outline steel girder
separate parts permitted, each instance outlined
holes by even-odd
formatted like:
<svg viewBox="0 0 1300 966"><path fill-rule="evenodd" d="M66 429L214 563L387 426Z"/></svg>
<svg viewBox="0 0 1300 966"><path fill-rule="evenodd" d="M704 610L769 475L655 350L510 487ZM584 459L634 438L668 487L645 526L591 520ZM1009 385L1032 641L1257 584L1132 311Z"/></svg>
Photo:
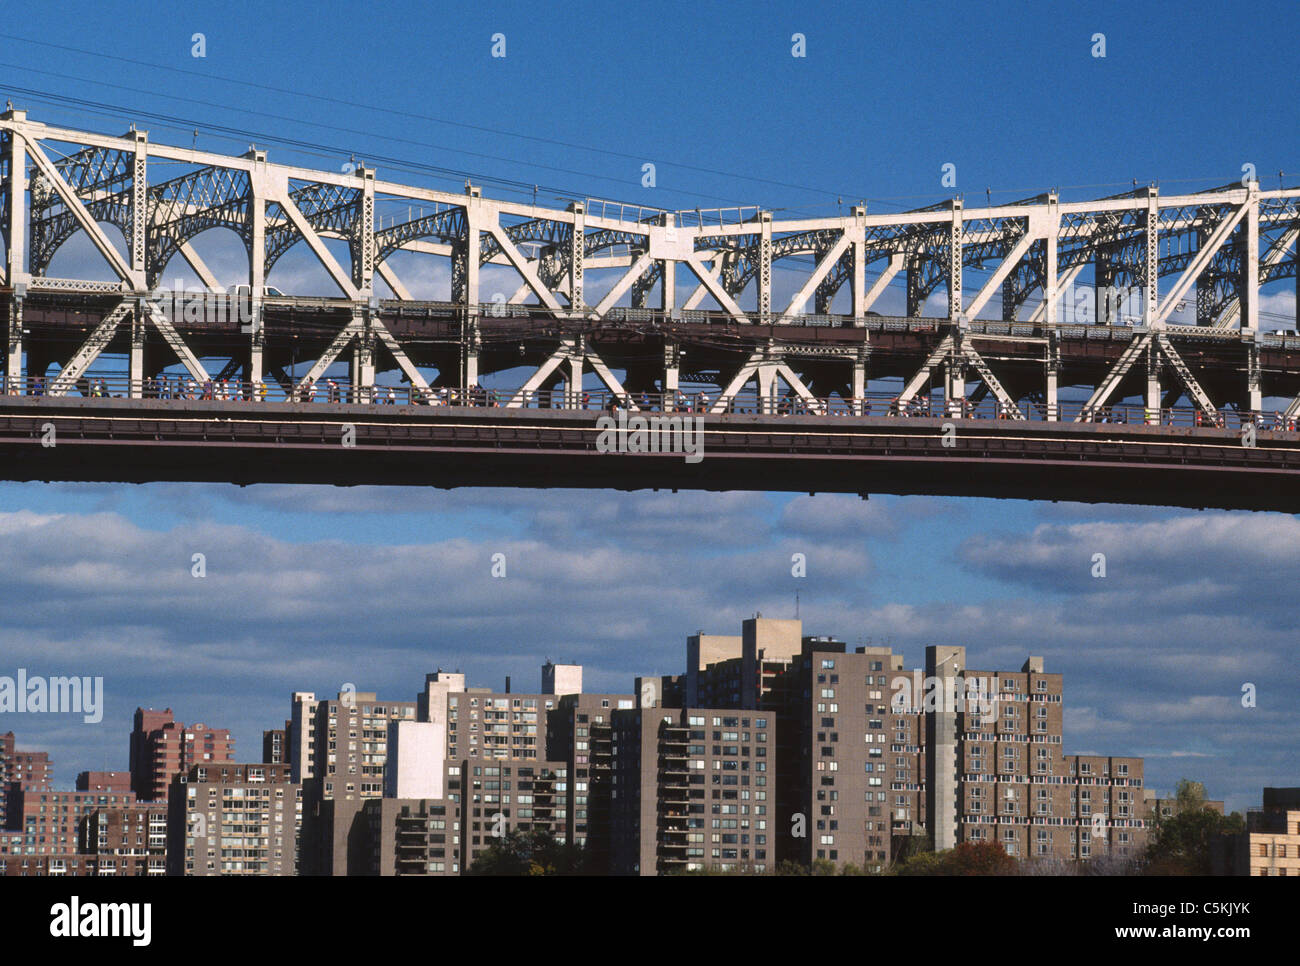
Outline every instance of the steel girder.
<svg viewBox="0 0 1300 966"><path fill-rule="evenodd" d="M642 308L660 285L665 309L676 308L673 282L678 266L700 280L687 310L712 297L736 323L793 322L791 310L806 299L825 315L846 280L855 285L851 324L861 324L867 307L897 273L906 269L909 316L943 283L949 288L948 326L980 313L1000 285L1003 321L1012 321L1034 291L1059 293L1093 265L1100 284L1136 284L1154 293L1159 277L1177 277L1173 290L1149 301L1146 322L1164 322L1175 302L1195 284L1199 320L1205 325L1258 327L1258 286L1295 276L1300 192L1236 184L1192 194L1164 196L1145 188L1090 202L1059 203L1053 194L979 209L948 202L900 214L778 219L756 208L671 212L586 201L564 210L485 199L471 188L461 195L377 180L373 171L325 172L268 163L259 151L236 157L151 143L138 131L121 138L46 126L15 110L0 116L0 134L8 145L0 162L0 228L22 241L6 263L6 281L40 280L59 245L77 231L87 231L120 277L122 293L139 297L157 282L171 256L181 252L207 280L188 241L207 228L226 227L238 233L250 253L249 281L259 295L266 273L295 242L304 240L357 309L364 308L376 270L403 296L404 289L383 261L399 249L452 257L454 298L466 311L465 333L477 333L473 318L479 313L478 268L488 264L512 266L524 281L512 302L527 300L558 317L604 318L623 295ZM814 263L785 311L772 307L772 263L810 254ZM589 262L624 269L613 290L594 307L585 303L581 278ZM956 339L945 366L972 365L998 398L997 377L965 350L975 335ZM403 202L415 213L404 221L376 224L376 198ZM151 158L189 171L156 185L147 184L145 162ZM30 201L12 190L14 156L32 164ZM965 268L994 272L972 299L961 288ZM113 223L127 239L128 255L123 260L95 225ZM1154 346L1180 377L1191 370L1174 362L1171 331ZM333 237L348 242L350 264L340 266L322 242ZM864 264L881 261L887 266L869 292L861 274ZM757 279L758 311L742 310L736 300ZM1036 309L1034 320L1049 329L1055 322L1054 307ZM42 153L42 145L71 144L73 150ZM1188 389L1203 409L1209 396ZM86 291L104 291L105 282L86 283ZM76 280L61 280L58 287L76 291ZM476 335L461 353L477 353Z"/></svg>

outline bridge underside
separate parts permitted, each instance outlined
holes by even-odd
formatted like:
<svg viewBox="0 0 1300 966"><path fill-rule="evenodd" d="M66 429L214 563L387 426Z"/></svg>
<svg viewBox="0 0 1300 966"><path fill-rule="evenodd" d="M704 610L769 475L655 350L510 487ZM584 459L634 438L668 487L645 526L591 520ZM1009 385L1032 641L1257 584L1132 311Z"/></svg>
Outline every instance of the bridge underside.
<svg viewBox="0 0 1300 966"><path fill-rule="evenodd" d="M826 417L741 415L705 417L702 459L689 463L683 453L600 453L596 412L522 410L290 404L227 405L194 401L166 412L134 400L42 400L8 399L0 408L0 479L23 481L290 483L343 485L481 486L784 491L990 497L1300 512L1300 441L1291 433L1259 432L1255 446L1243 446L1237 434L1226 430L974 420L861 418L830 426ZM350 426L353 446L343 442Z"/></svg>

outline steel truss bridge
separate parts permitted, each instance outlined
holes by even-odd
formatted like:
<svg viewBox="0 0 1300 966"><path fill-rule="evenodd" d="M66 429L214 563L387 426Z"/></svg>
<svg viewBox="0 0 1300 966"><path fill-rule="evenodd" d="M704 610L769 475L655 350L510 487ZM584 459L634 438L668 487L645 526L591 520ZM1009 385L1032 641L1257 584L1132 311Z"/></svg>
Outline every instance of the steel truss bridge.
<svg viewBox="0 0 1300 966"><path fill-rule="evenodd" d="M966 207L960 199L909 212L782 219L758 207L670 211L584 198L560 208L490 199L469 183L462 195L386 181L364 165L346 174L271 163L263 150L232 156L160 144L133 128L120 137L51 126L14 109L0 115L0 201L6 321L0 444L7 479L202 479L459 484L648 486L975 494L1300 510L1295 474L1300 471L1300 336L1261 329L1261 290L1297 279L1300 189L1264 190L1255 182L1168 196L1149 186L1095 201L1064 202L1053 192L1012 204ZM581 396L586 374L632 409L705 409L710 458L690 468L665 455L594 455L594 418ZM301 297L266 289L268 272L301 242L338 288L337 298ZM192 245L210 229L233 231L247 252L247 274L219 281ZM62 244L81 232L94 244L112 281L57 278L46 273ZM390 260L403 252L451 276L446 300L414 300ZM156 377L182 368L195 385L233 380L244 387L226 398L162 398ZM169 266L179 256L210 291L179 304L158 298ZM526 375L492 407L467 405L482 376L524 368ZM399 371L403 397L394 411L373 407L376 372ZM364 467L337 457L341 425L361 426L357 452L372 457ZM338 402L305 403L310 390L346 364ZM792 298L774 302L773 268L799 273ZM905 314L884 316L873 309L893 286L906 292ZM883 406L868 402L884 378L899 386ZM1121 430L1109 418L1133 398L1141 401ZM1076 286L1088 285L1089 320L1077 319ZM509 290L485 299L487 279L512 278ZM46 424L59 427L59 446L40 445ZM105 376L120 399L92 398ZM942 288L947 311L923 314ZM126 374L105 369L109 357L126 358ZM1194 303L1195 324L1173 317ZM377 297L376 275L397 298Z"/></svg>

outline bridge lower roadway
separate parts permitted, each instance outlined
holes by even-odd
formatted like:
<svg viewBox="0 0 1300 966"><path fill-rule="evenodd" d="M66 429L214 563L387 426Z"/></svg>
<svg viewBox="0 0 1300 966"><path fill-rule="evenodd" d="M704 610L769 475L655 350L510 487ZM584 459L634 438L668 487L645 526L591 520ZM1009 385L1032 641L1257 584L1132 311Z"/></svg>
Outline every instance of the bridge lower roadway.
<svg viewBox="0 0 1300 966"><path fill-rule="evenodd" d="M600 400L587 400L591 408L558 409L483 405L175 399L15 395L0 397L0 478L15 481L180 481L362 485L565 487L925 494L1300 512L1300 433L1265 419L1222 425L1198 425L1192 413L1161 412L1152 423L1111 410L1105 422L1015 420L956 415L898 415L884 404L815 409L817 401L781 405L775 413L760 405L719 413L641 411L645 418L675 416L701 420L702 448L697 462L679 452L613 452L601 444Z"/></svg>

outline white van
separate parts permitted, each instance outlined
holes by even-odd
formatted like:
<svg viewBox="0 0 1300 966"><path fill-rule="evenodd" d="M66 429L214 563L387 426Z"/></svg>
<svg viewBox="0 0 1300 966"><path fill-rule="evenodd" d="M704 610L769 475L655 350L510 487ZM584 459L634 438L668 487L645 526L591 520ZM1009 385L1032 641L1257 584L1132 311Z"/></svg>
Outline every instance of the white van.
<svg viewBox="0 0 1300 966"><path fill-rule="evenodd" d="M250 296L251 286L245 283L230 286L228 290L229 295L239 298L247 298ZM263 286L262 292L264 297L286 297L284 293L276 288L271 286Z"/></svg>

